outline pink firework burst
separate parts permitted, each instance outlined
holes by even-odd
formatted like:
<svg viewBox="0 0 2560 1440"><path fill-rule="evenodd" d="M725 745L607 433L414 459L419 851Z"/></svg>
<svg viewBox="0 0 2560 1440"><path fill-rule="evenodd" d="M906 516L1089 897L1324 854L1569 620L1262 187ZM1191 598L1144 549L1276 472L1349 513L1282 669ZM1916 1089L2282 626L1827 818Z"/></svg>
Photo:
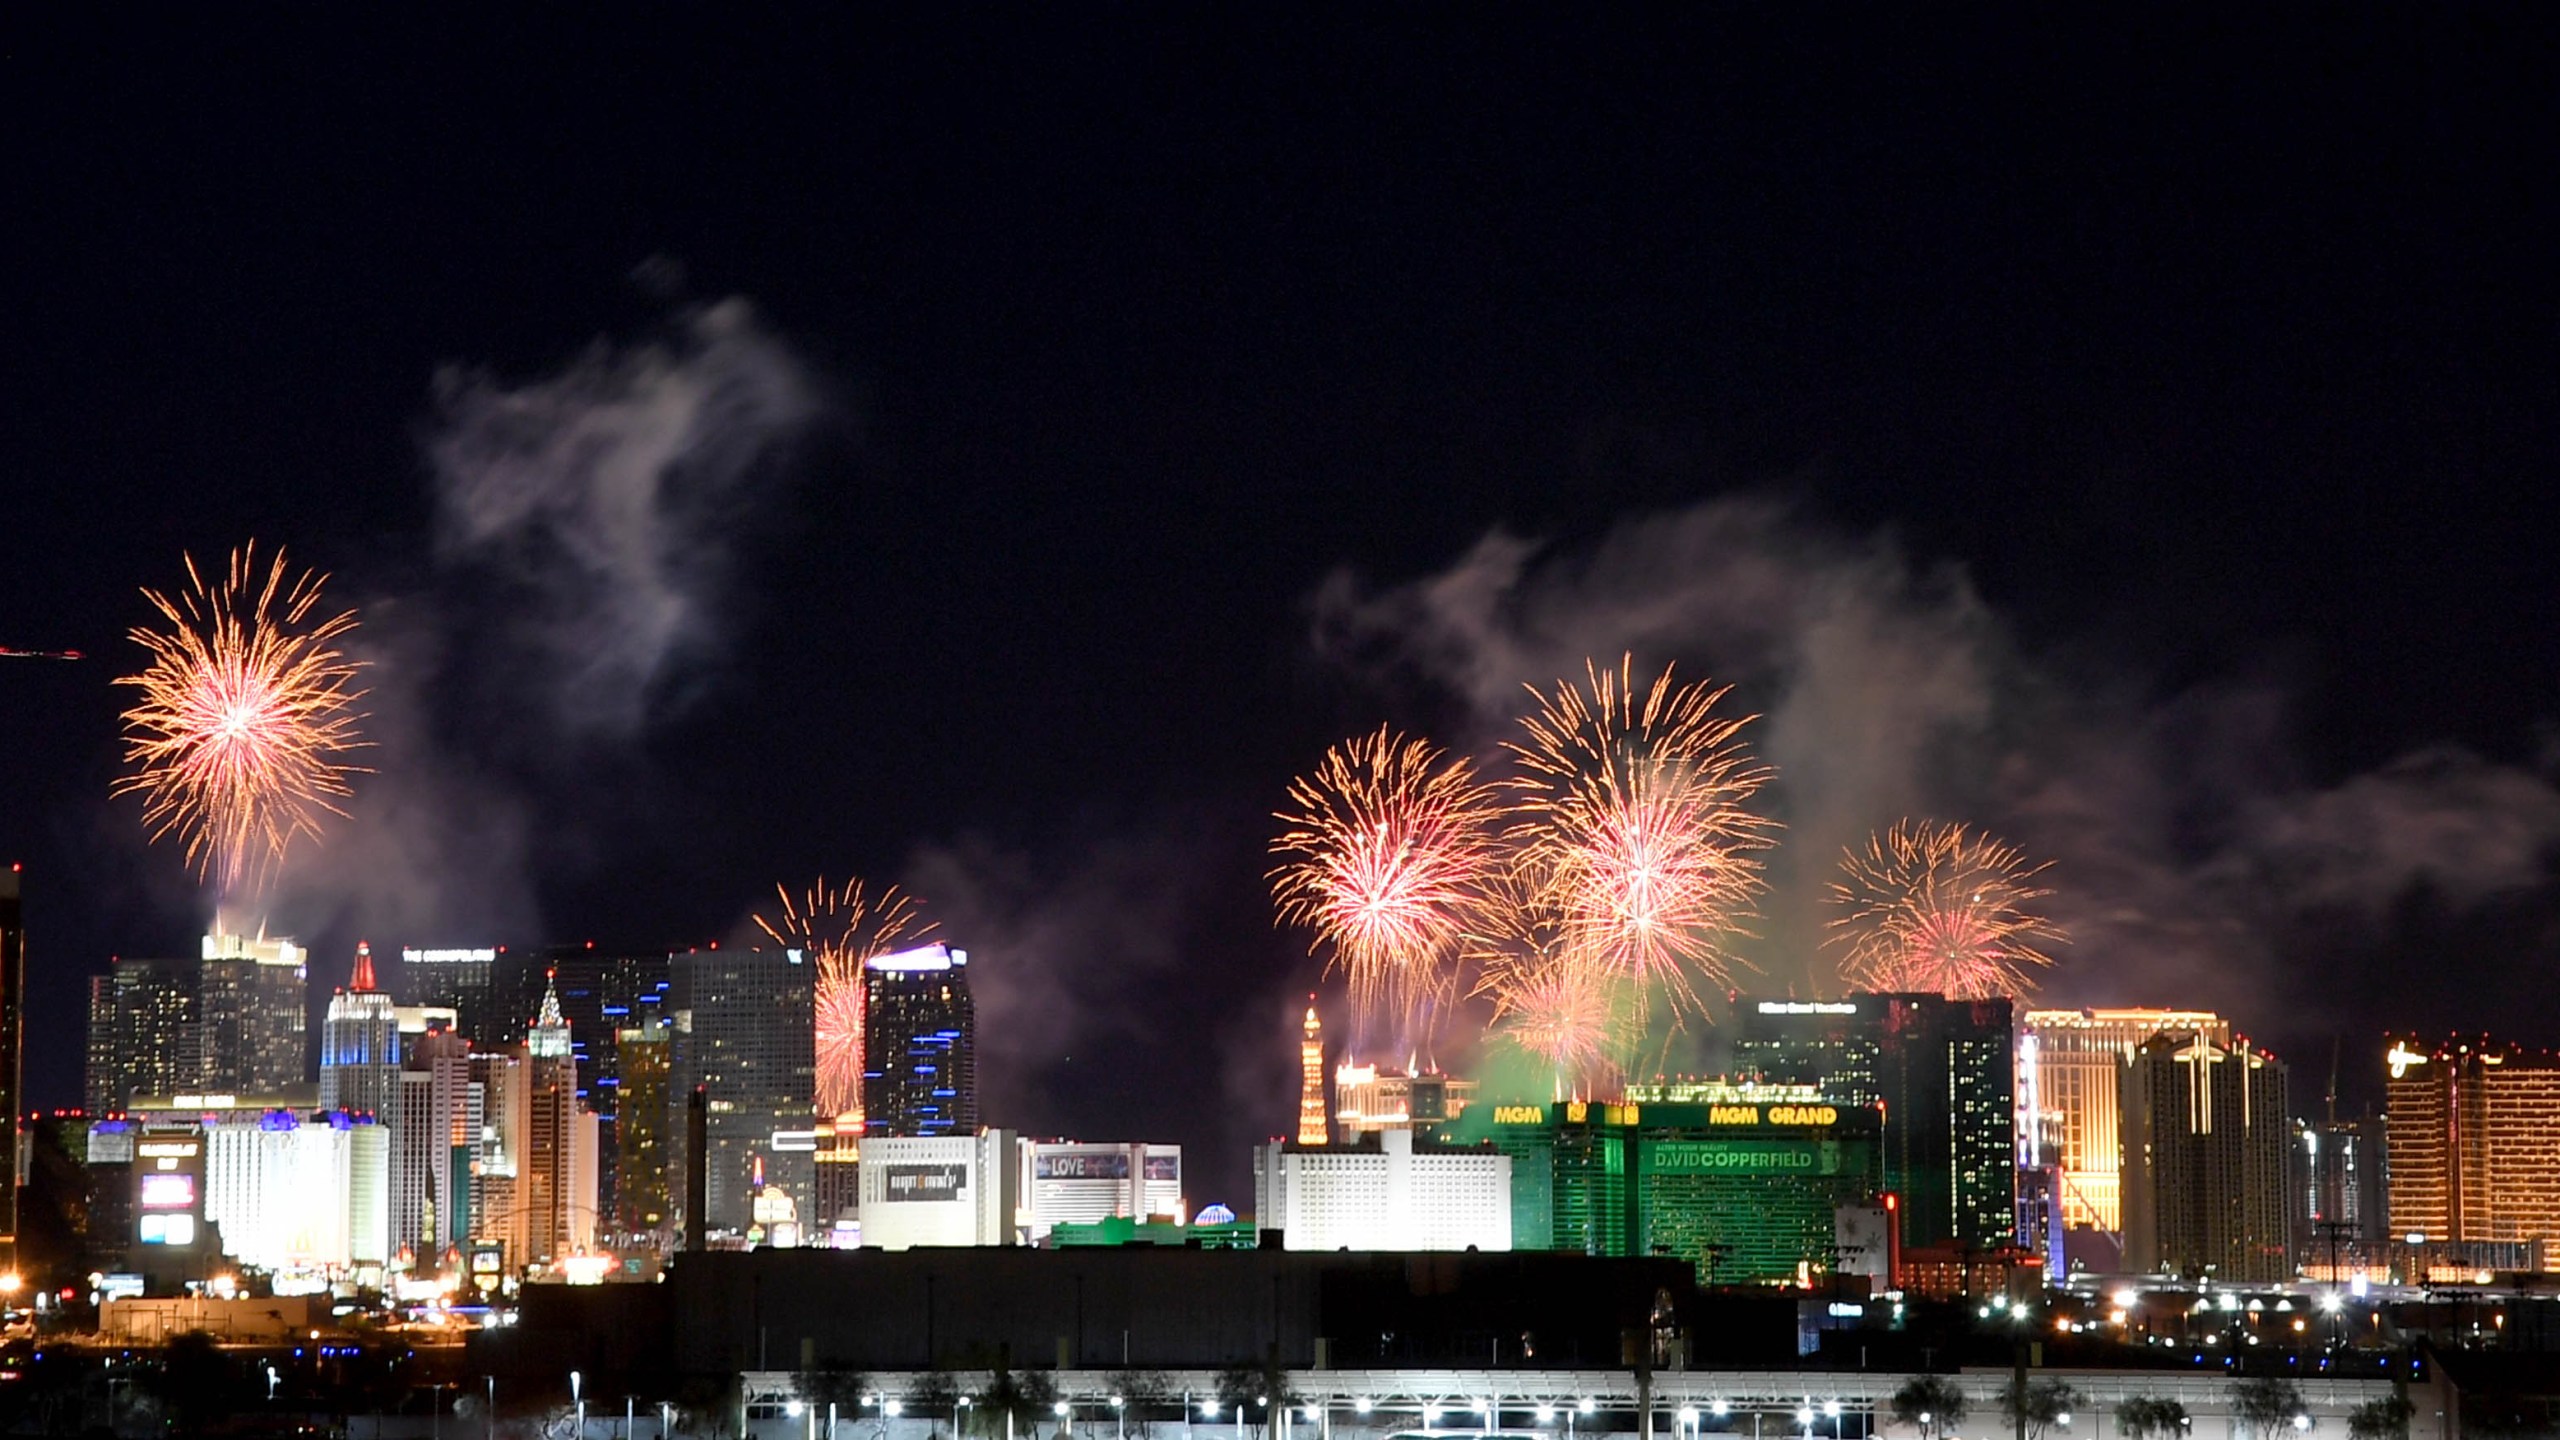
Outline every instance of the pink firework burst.
<svg viewBox="0 0 2560 1440"><path fill-rule="evenodd" d="M1846 984L1865 990L1927 992L1968 999L2021 996L2035 989L2034 973L2054 963L2044 947L2068 942L2064 932L2029 907L2052 892L2033 883L2045 866L2028 864L2019 850L1959 825L1906 820L1871 838L1866 851L1844 851L1842 877L1832 885L1830 900L1844 910L1830 922L1826 943L1843 947L1841 973Z"/></svg>

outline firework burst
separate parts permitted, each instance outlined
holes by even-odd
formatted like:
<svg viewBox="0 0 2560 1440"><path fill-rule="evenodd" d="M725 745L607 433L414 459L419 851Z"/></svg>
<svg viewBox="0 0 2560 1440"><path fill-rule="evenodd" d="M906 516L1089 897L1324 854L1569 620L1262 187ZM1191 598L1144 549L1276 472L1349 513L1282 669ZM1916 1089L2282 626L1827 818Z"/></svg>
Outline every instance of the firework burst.
<svg viewBox="0 0 2560 1440"><path fill-rule="evenodd" d="M1305 925L1315 933L1311 948L1329 949L1328 971L1342 971L1358 1016L1395 1025L1397 1045L1408 1052L1428 1052L1434 1015L1455 994L1466 929L1495 863L1496 789L1478 779L1470 762L1385 728L1329 749L1318 768L1289 787L1293 809L1275 814L1285 827L1271 849L1285 861L1270 873L1280 921Z"/></svg>
<svg viewBox="0 0 2560 1440"><path fill-rule="evenodd" d="M1492 888L1480 932L1471 937L1471 954L1480 975L1474 993L1492 1001L1491 1033L1542 1062L1554 1076L1554 1099L1585 1098L1605 1090L1629 1041L1631 1007L1626 1003L1628 987L1567 946L1557 916L1542 888L1513 876Z"/></svg>
<svg viewBox="0 0 2560 1440"><path fill-rule="evenodd" d="M298 836L317 837L321 812L345 815L335 801L351 794L346 753L361 746L354 683L362 663L343 654L338 645L357 625L353 610L314 620L325 577L307 571L292 576L281 550L262 573L252 543L233 552L227 572L211 585L187 557L188 585L174 596L143 591L166 622L166 628L137 627L129 633L152 657L147 669L117 681L141 690L142 698L123 714L130 771L115 783L113 794L141 793L149 836L181 835L188 863L226 892L267 878Z"/></svg>
<svg viewBox="0 0 2560 1440"><path fill-rule="evenodd" d="M2043 947L2068 941L2063 931L2027 907L2053 892L2032 883L2045 865L2029 866L2019 850L1959 825L1906 820L1871 838L1866 851L1844 851L1843 878L1832 885L1830 899L1844 910L1830 922L1826 943L1842 946L1841 973L1846 984L1865 990L1933 992L1968 999L2020 996L2036 988L2033 973L2054 963Z"/></svg>
<svg viewBox="0 0 2560 1440"><path fill-rule="evenodd" d="M864 1065L864 966L868 960L932 933L934 922L919 922L917 901L890 885L871 896L858 878L832 888L822 876L799 900L777 884L780 907L777 917L755 916L756 924L780 946L804 950L815 963L816 1102L822 1116L860 1118Z"/></svg>
<svg viewBox="0 0 2560 1440"><path fill-rule="evenodd" d="M1773 772L1751 756L1739 738L1750 719L1716 712L1727 689L1676 684L1668 668L1640 695L1628 659L1613 673L1586 663L1586 686L1560 681L1551 696L1531 688L1540 706L1522 719L1527 740L1506 743L1519 765L1513 781L1521 865L1543 883L1567 948L1590 974L1627 985L1639 1032L1658 996L1676 1020L1685 1011L1703 1011L1698 987L1725 984L1738 960L1725 946L1764 884L1755 852L1772 844L1773 822L1747 806Z"/></svg>

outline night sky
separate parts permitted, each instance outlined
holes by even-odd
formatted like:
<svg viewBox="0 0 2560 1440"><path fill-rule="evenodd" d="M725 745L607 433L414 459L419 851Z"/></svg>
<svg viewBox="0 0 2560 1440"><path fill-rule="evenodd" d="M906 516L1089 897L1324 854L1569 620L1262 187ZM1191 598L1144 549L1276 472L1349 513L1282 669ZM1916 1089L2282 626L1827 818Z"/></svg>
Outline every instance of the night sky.
<svg viewBox="0 0 2560 1440"><path fill-rule="evenodd" d="M1705 6L1556 18L1438 8L963 10L944 16L656 7L543 21L495 11L396 27L318 10L16 15L0 38L8 342L0 351L0 645L88 651L80 664L0 660L0 857L26 864L33 1100L77 1102L84 981L111 956L191 947L212 900L111 787L141 591L252 536L323 569L362 615L375 775L263 906L337 980L354 944L738 944L771 885L850 873L911 884L976 960L987 1117L1027 1129L1192 1146L1194 1203L1239 1197L1247 1143L1293 1118L1292 1008L1320 967L1269 919L1268 814L1327 744L1388 719L1477 751L1505 736L1520 689L1620 655L1736 684L1788 829L1748 954L1767 989L1822 991L1816 894L1841 846L1906 813L1982 823L2053 863L2051 909L2076 938L2044 992L2058 1002L2220 1005L2322 1090L2333 1044L2364 1097L2385 1024L2560 1042L2560 587L2552 561L2560 384L2554 25L2543 7L2060 16Z"/></svg>

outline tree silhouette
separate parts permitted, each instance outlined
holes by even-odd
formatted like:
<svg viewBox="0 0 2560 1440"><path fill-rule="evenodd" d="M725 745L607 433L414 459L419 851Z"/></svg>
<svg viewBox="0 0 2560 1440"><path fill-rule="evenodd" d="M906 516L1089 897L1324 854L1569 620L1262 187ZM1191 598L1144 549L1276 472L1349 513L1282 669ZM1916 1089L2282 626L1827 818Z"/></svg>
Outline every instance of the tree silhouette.
<svg viewBox="0 0 2560 1440"><path fill-rule="evenodd" d="M992 1436L1010 1435L1018 1439L1035 1433L1042 1422L1051 1418L1057 1392L1052 1377L1043 1371L1016 1372L1002 1362L989 1372L988 1384L972 1398L970 1426Z"/></svg>
<svg viewBox="0 0 2560 1440"><path fill-rule="evenodd" d="M2186 1432L2191 1420L2183 1404L2169 1399L2153 1397L2133 1397L2116 1407L2115 1416L2118 1428L2132 1440L2175 1440Z"/></svg>
<svg viewBox="0 0 2560 1440"><path fill-rule="evenodd" d="M869 1392L869 1377L850 1366L832 1365L827 1368L800 1372L794 1376L794 1387L800 1398L816 1415L820 1423L826 1423L831 1413L838 1422L861 1419L863 1403Z"/></svg>
<svg viewBox="0 0 2560 1440"><path fill-rule="evenodd" d="M241 1373L210 1333L194 1329L170 1339L161 1350L158 1367L149 1377L149 1387L181 1435L200 1435L212 1424L237 1410Z"/></svg>
<svg viewBox="0 0 2560 1440"><path fill-rule="evenodd" d="M2000 1413L2015 1427L2023 1417L2025 1432L2034 1440L2038 1440L2084 1403L2084 1397L2077 1388L2064 1381L2049 1378L2029 1380L2022 1395L2015 1380L2003 1388L2000 1398Z"/></svg>
<svg viewBox="0 0 2560 1440"><path fill-rule="evenodd" d="M2297 1385L2291 1380L2279 1377L2254 1377L2235 1381L2231 1388L2232 1414L2255 1436L2269 1440L2296 1426L2297 1419L2308 1420L2307 1408Z"/></svg>
<svg viewBox="0 0 2560 1440"><path fill-rule="evenodd" d="M2414 1412L2414 1405L2403 1395L2395 1393L2366 1402L2352 1410L2347 1417L2348 1433L2352 1440L2405 1440L2408 1423Z"/></svg>
<svg viewBox="0 0 2560 1440"><path fill-rule="evenodd" d="M1942 1375L1920 1375L1907 1382L1894 1393L1889 1403L1891 1413L1899 1423L1916 1427L1925 1440L1933 1440L1949 1426L1961 1422L1967 1413L1967 1403L1961 1387Z"/></svg>

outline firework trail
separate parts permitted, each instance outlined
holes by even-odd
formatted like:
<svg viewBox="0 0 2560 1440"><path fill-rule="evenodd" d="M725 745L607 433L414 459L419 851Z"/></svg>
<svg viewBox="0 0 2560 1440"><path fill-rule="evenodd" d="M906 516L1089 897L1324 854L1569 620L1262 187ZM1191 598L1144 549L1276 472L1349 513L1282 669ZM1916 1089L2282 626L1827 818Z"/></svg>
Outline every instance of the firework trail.
<svg viewBox="0 0 2560 1440"><path fill-rule="evenodd" d="M1603 972L1587 955L1567 947L1558 916L1539 886L1513 875L1492 888L1480 931L1469 938L1479 977L1474 993L1492 1001L1491 1033L1544 1063L1554 1076L1553 1099L1586 1098L1605 1092L1618 1072L1618 1059L1633 1043L1628 986Z"/></svg>
<svg viewBox="0 0 2560 1440"><path fill-rule="evenodd" d="M1844 946L1840 969L1845 983L1863 990L1933 992L1964 999L2016 997L2037 988L2031 972L2053 964L2041 946L2068 942L2063 931L2026 907L2053 892L2032 883L2045 865L2028 866L2018 850L1958 825L1906 820L1871 838L1867 851L1844 851L1843 878L1832 885L1830 899L1846 911L1830 921L1826 943Z"/></svg>
<svg viewBox="0 0 2560 1440"><path fill-rule="evenodd" d="M917 901L890 885L869 897L861 880L853 879L832 889L822 876L799 901L778 884L779 917L755 916L756 924L781 946L805 950L815 961L816 1102L822 1117L850 1116L859 1123L864 1062L864 966L868 960L931 933L934 922L919 923Z"/></svg>
<svg viewBox="0 0 2560 1440"><path fill-rule="evenodd" d="M1329 948L1328 971L1341 970L1363 1030L1373 1021L1392 1024L1400 1053L1427 1055L1437 1015L1456 994L1463 937L1496 860L1494 821L1500 810L1496 789L1478 779L1470 762L1385 728L1333 747L1314 772L1291 783L1291 810L1275 813L1285 828L1270 848L1285 861L1269 874L1281 923L1303 924L1315 933L1311 948Z"/></svg>
<svg viewBox="0 0 2560 1440"><path fill-rule="evenodd" d="M364 692L352 688L361 665L337 648L357 624L353 610L313 620L325 577L307 571L291 578L281 549L261 576L253 543L233 552L227 574L211 585L187 556L188 586L174 597L143 591L167 623L163 630L137 626L129 635L152 655L149 667L117 682L140 689L143 697L123 714L130 771L116 782L112 794L141 793L150 837L181 834L188 863L226 892L267 879L297 836L317 836L320 811L345 815L334 800L351 795L347 777L361 770L341 758L363 744L352 706Z"/></svg>
<svg viewBox="0 0 2560 1440"><path fill-rule="evenodd" d="M1560 681L1522 721L1528 739L1505 743L1520 767L1512 781L1520 864L1544 886L1568 948L1588 973L1628 986L1636 1030L1644 1030L1657 996L1676 1024L1683 1011L1703 1012L1698 988L1722 986L1739 960L1724 947L1764 884L1755 851L1771 846L1774 823L1747 805L1774 772L1751 756L1738 737L1751 718L1720 715L1714 708L1728 691L1703 684L1677 685L1667 668L1640 697L1627 658L1613 674L1586 663L1587 686Z"/></svg>

